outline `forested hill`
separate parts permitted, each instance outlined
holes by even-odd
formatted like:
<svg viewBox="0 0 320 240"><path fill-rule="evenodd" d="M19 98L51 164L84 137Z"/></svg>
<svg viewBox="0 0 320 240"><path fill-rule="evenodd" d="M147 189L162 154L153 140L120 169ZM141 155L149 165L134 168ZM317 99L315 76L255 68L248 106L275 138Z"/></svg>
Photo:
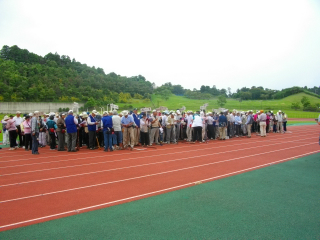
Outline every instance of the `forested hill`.
<svg viewBox="0 0 320 240"><path fill-rule="evenodd" d="M126 77L118 75L114 73L105 74L103 69L88 66L79 62L74 59L71 60L69 56L49 53L43 57L36 54L32 53L25 49L21 49L15 45L11 47L5 45L1 50L0 55L0 101L59 101L73 101L86 102L92 98L98 101L102 104L106 104L112 102L119 102L120 97L130 94L132 97L136 94L140 94L139 97L150 98L153 91L152 83L148 81L142 76Z"/></svg>

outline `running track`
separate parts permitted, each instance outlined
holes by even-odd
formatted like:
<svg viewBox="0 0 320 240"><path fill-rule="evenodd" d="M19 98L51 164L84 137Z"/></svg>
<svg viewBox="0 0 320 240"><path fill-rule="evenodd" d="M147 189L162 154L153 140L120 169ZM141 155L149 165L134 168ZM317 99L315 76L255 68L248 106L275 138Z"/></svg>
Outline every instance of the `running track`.
<svg viewBox="0 0 320 240"><path fill-rule="evenodd" d="M77 214L126 202L148 197L245 172L319 152L318 135L319 127L316 125L306 126L289 127L290 132L283 134L270 134L265 138L253 135L252 139L244 138L235 138L224 141L211 141L207 144L203 143L191 144L183 143L176 145L168 145L144 150L105 152L97 150L93 151L82 149L77 153L50 151L48 147L39 150L41 155L34 155L21 149L10 151L4 149L0 151L0 232L10 229Z"/></svg>

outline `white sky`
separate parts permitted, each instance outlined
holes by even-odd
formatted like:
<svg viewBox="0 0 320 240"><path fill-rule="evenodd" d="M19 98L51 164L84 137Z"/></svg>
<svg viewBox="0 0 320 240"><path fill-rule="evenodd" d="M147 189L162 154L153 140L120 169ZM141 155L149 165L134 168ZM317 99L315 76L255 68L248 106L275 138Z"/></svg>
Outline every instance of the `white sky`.
<svg viewBox="0 0 320 240"><path fill-rule="evenodd" d="M184 88L199 89L201 85L215 85L219 88L231 87L232 91L242 87L261 86L273 89L280 89L295 86L306 86L311 87L320 85L320 0L251 0L235 0L225 1L221 0L195 1L165 0L159 1L145 0L82 1L60 0L53 1L37 0L0 0L0 47L16 45L22 48L43 56L50 52L68 56L88 65L103 68L106 73L113 72L126 76L142 75L158 86L169 81L173 84L181 84Z"/></svg>

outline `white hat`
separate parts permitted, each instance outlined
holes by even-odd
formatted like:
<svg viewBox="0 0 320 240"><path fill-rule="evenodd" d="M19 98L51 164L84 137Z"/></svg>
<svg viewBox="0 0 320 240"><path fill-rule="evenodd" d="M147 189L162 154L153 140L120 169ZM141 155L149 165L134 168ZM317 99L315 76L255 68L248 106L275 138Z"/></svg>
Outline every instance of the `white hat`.
<svg viewBox="0 0 320 240"><path fill-rule="evenodd" d="M180 110L177 110L176 113L179 114L180 114Z"/></svg>
<svg viewBox="0 0 320 240"><path fill-rule="evenodd" d="M103 114L103 116L108 115L108 111L104 111Z"/></svg>
<svg viewBox="0 0 320 240"><path fill-rule="evenodd" d="M125 109L122 113L124 114L122 115L126 115L124 116L128 115L128 111L126 110Z"/></svg>
<svg viewBox="0 0 320 240"><path fill-rule="evenodd" d="M280 109L279 112L282 112Z"/></svg>
<svg viewBox="0 0 320 240"><path fill-rule="evenodd" d="M61 112L61 116L65 116L67 114L63 112L62 114Z"/></svg>
<svg viewBox="0 0 320 240"><path fill-rule="evenodd" d="M3 117L5 118L3 120L5 121L10 119L7 115Z"/></svg>
<svg viewBox="0 0 320 240"><path fill-rule="evenodd" d="M115 115L119 114L118 113L117 110L113 110L112 114L113 113Z"/></svg>
<svg viewBox="0 0 320 240"><path fill-rule="evenodd" d="M156 112L158 111L154 109L153 111L152 109L152 112Z"/></svg>
<svg viewBox="0 0 320 240"><path fill-rule="evenodd" d="M38 114L40 112L38 111L34 111L34 114Z"/></svg>
<svg viewBox="0 0 320 240"><path fill-rule="evenodd" d="M21 112L19 111L17 111L16 114L21 114Z"/></svg>
<svg viewBox="0 0 320 240"><path fill-rule="evenodd" d="M95 110L92 110L93 115L94 114L95 114L99 113Z"/></svg>
<svg viewBox="0 0 320 240"><path fill-rule="evenodd" d="M70 110L69 109L68 114L73 113L73 110Z"/></svg>
<svg viewBox="0 0 320 240"><path fill-rule="evenodd" d="M51 116L56 114L54 112L50 112L48 115Z"/></svg>
<svg viewBox="0 0 320 240"><path fill-rule="evenodd" d="M87 113L84 113L82 117L83 118L88 118L88 117Z"/></svg>

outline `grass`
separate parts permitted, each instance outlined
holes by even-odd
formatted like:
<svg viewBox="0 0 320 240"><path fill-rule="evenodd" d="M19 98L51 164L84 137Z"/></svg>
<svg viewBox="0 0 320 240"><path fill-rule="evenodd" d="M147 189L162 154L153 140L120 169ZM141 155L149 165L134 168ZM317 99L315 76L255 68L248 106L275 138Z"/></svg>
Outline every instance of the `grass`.
<svg viewBox="0 0 320 240"><path fill-rule="evenodd" d="M289 118L317 118L320 113L312 112L296 111L291 109L292 102L299 102L304 95L310 99L311 104L320 103L320 99L303 93L299 93L279 100L245 100L241 102L235 99L227 99L227 104L223 107L228 109L247 110L258 110L262 109L267 110L271 110L275 112L279 110L286 112ZM128 103L118 103L120 110L129 109L129 105L139 108L148 107L155 108L159 106L165 106L173 110L180 108L184 106L189 110L197 110L205 103L209 103L207 110L209 111L219 108L217 102L217 98L214 98L206 100L199 100L189 99L185 97L181 96L171 95L167 101L162 100L160 96L156 95L152 95L152 102L143 100L133 99Z"/></svg>

